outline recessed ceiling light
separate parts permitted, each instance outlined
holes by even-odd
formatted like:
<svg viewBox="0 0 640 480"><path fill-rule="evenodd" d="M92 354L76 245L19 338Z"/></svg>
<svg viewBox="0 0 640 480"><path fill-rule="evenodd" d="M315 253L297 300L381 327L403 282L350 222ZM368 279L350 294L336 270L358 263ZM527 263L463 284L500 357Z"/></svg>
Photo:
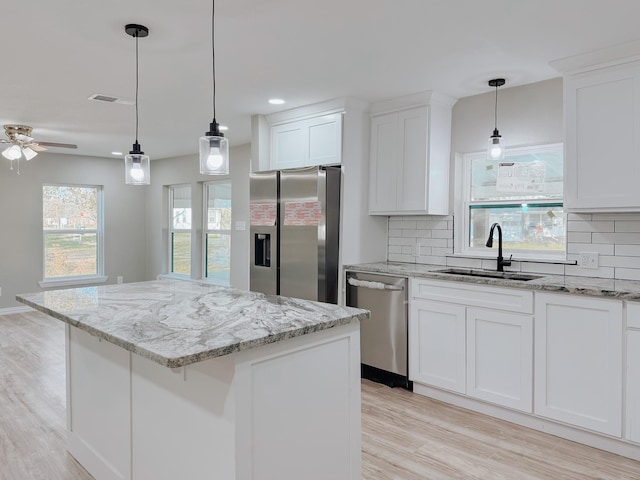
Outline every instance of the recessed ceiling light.
<svg viewBox="0 0 640 480"><path fill-rule="evenodd" d="M114 151L110 153L115 156L120 156L124 154L122 152Z"/></svg>
<svg viewBox="0 0 640 480"><path fill-rule="evenodd" d="M286 102L282 99L278 98L272 98L268 100L269 103L273 105L281 105L285 103Z"/></svg>
<svg viewBox="0 0 640 480"><path fill-rule="evenodd" d="M219 125L219 130L222 131L226 131L228 130L228 126L223 125Z"/></svg>

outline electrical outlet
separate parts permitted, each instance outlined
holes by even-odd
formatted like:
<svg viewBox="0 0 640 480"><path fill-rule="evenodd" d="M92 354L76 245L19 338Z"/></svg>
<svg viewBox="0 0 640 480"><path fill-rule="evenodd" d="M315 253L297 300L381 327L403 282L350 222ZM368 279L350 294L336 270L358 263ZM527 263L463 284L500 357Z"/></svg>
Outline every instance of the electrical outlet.
<svg viewBox="0 0 640 480"><path fill-rule="evenodd" d="M587 269L598 269L598 252L580 252L579 257L579 267Z"/></svg>
<svg viewBox="0 0 640 480"><path fill-rule="evenodd" d="M123 276L117 276L117 284L122 284L123 282Z"/></svg>

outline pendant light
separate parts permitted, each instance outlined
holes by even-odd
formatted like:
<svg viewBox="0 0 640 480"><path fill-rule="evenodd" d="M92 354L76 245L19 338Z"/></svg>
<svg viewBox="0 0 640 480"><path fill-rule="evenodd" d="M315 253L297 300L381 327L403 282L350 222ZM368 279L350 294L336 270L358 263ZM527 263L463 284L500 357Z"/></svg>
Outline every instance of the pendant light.
<svg viewBox="0 0 640 480"><path fill-rule="evenodd" d="M213 120L204 136L199 138L200 173L208 175L228 175L229 171L229 150L228 139L224 138L224 134L220 132L219 125L216 120L216 101L215 97L216 93L215 66L215 0L212 0L212 61L213 83Z"/></svg>
<svg viewBox="0 0 640 480"><path fill-rule="evenodd" d="M487 153L488 159L498 161L504 160L505 156L505 142L503 137L499 133L497 126L497 113L498 91L498 87L505 85L505 79L499 78L495 79L489 80L488 85L491 87L495 87L495 105L494 116L495 124L493 132L488 141L488 146Z"/></svg>
<svg viewBox="0 0 640 480"><path fill-rule="evenodd" d="M150 184L150 173L149 156L145 155L138 142L138 86L139 82L138 53L138 39L147 37L149 32L147 27L135 24L127 24L124 31L129 35L135 38L136 44L135 48L136 60L136 75L135 98L135 114L136 118L135 135L135 142L130 152L125 158L125 180L126 184L137 185L146 185Z"/></svg>

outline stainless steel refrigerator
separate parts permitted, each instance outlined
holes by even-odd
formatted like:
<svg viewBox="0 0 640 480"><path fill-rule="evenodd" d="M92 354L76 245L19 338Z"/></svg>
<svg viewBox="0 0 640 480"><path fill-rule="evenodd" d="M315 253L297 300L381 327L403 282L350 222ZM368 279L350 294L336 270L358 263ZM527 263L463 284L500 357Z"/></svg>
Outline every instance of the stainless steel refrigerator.
<svg viewBox="0 0 640 480"><path fill-rule="evenodd" d="M250 175L250 233L251 237L250 288L253 291L332 303L337 303L338 291L338 256L340 213L340 167L310 167L306 168L256 173Z"/></svg>

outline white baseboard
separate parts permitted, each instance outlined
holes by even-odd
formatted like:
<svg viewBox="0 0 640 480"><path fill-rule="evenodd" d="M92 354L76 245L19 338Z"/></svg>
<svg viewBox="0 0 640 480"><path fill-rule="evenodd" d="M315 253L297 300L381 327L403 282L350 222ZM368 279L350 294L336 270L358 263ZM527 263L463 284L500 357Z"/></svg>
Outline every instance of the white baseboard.
<svg viewBox="0 0 640 480"><path fill-rule="evenodd" d="M0 315L4 315L29 312L34 310L30 307L26 306L20 306L16 307L12 307L8 308L0 309Z"/></svg>

